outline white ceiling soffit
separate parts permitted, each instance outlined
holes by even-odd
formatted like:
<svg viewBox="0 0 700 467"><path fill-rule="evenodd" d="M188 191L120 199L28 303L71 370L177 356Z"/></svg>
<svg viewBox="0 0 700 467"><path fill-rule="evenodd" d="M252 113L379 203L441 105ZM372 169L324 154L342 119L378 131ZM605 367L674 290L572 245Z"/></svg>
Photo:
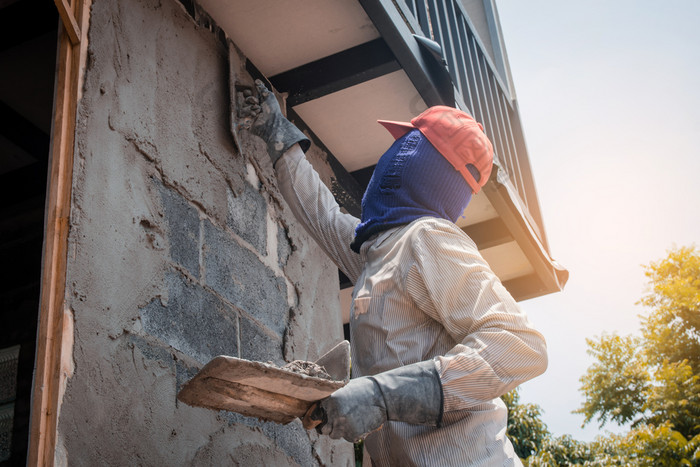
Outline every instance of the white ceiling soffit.
<svg viewBox="0 0 700 467"><path fill-rule="evenodd" d="M534 273L534 269L530 263L522 250L515 241L513 241L479 251L501 281L506 281Z"/></svg>
<svg viewBox="0 0 700 467"><path fill-rule="evenodd" d="M403 70L399 70L294 107L294 109L344 167L350 172L376 164L380 156L390 147L394 140L386 129L377 123L377 119L404 121L408 121L428 108Z"/></svg>
<svg viewBox="0 0 700 467"><path fill-rule="evenodd" d="M200 4L260 71L269 77L378 38L379 34L359 3L354 0L286 0L282 2L277 0L199 0Z"/></svg>
<svg viewBox="0 0 700 467"><path fill-rule="evenodd" d="M484 193L480 191L478 194L472 196L471 200L468 205L462 216L457 220L456 225L463 227L493 219L499 217L498 214Z"/></svg>

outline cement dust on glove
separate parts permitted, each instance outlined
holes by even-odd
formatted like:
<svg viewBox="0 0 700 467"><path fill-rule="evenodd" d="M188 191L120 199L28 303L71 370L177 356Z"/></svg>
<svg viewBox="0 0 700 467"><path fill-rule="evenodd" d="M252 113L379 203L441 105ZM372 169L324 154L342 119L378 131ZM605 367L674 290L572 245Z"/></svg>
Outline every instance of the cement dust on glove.
<svg viewBox="0 0 700 467"><path fill-rule="evenodd" d="M255 116L250 128L251 133L259 137L266 143L268 154L273 164L291 147L298 143L305 153L310 147L310 140L293 124L285 117L274 94L260 80L256 80L256 88L259 96L250 95L246 98L244 93L240 109L241 114L248 118Z"/></svg>

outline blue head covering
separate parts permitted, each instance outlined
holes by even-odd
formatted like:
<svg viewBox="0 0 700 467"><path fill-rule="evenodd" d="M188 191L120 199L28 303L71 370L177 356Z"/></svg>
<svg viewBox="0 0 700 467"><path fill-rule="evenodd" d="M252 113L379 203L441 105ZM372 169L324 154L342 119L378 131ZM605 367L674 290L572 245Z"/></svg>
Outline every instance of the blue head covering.
<svg viewBox="0 0 700 467"><path fill-rule="evenodd" d="M358 253L363 242L383 230L409 223L418 218L428 216L441 218L456 222L471 199L472 190L462 176L432 145L419 130L412 130L397 140L382 156L379 160L363 197L361 222L356 229L356 236L350 247ZM470 166L469 171L478 176L478 171Z"/></svg>

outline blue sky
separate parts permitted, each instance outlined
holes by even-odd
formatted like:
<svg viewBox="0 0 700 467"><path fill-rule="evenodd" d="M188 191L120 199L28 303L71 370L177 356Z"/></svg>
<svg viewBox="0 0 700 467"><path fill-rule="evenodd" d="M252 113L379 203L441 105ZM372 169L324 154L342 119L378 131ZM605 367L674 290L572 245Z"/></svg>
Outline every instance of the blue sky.
<svg viewBox="0 0 700 467"><path fill-rule="evenodd" d="M564 2L552 0L496 0L552 256L570 270L570 280L563 292L523 302L524 308L548 340L550 363L546 374L521 386L522 400L539 404L544 410L544 420L555 435L569 434L580 440L590 440L606 430L621 431L612 424L600 430L594 422L581 430L583 416L570 414L583 403L578 381L592 361L586 352L585 338L613 332L626 334L638 332L641 307L635 304L644 292L646 283L642 266L663 257L671 246L700 245L700 8L700 2L693 0L658 2L635 0Z"/></svg>

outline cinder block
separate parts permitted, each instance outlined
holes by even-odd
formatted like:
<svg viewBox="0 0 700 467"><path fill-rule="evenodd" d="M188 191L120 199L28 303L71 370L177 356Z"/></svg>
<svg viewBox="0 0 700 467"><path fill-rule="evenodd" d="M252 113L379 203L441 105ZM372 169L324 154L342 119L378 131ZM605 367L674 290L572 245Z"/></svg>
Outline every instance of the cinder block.
<svg viewBox="0 0 700 467"><path fill-rule="evenodd" d="M148 339L138 335L129 333L130 334L126 334L126 338L129 343L140 350L143 356L147 359L159 362L161 365L170 367L173 366L173 357L168 348Z"/></svg>
<svg viewBox="0 0 700 467"><path fill-rule="evenodd" d="M143 327L146 332L204 364L217 355L237 356L237 326L234 310L214 295L196 284L191 283L179 272L171 270L166 273L165 280L168 291L167 305L163 303L160 297L156 297L140 311Z"/></svg>
<svg viewBox="0 0 700 467"><path fill-rule="evenodd" d="M299 421L294 421L286 425L282 425L272 422L265 422L253 417L249 417L233 412L221 411L219 417L226 421L231 425L241 424L261 431L266 436L275 442L275 444L300 465L305 466L312 466L319 465L312 452L311 442L307 433Z"/></svg>
<svg viewBox="0 0 700 467"><path fill-rule="evenodd" d="M195 277L199 279L199 214L196 208L187 202L187 200L177 193L156 182L160 193L167 225L167 236L170 246L170 254L173 261L183 267Z"/></svg>
<svg viewBox="0 0 700 467"><path fill-rule="evenodd" d="M181 360L177 360L175 363L176 375L176 392L180 391L184 385L196 375L199 369L188 365Z"/></svg>
<svg viewBox="0 0 700 467"><path fill-rule="evenodd" d="M256 361L266 362L270 361L280 366L284 364L282 340L277 337L273 337L266 333L255 323L241 315L239 323L240 329L240 358Z"/></svg>
<svg viewBox="0 0 700 467"><path fill-rule="evenodd" d="M276 277L272 270L263 264L255 254L238 243L222 229L221 230L205 219L204 224L204 243L203 248L204 280L206 284L234 305L257 319L281 337L287 325L289 312L286 284L282 278Z"/></svg>
<svg viewBox="0 0 700 467"><path fill-rule="evenodd" d="M280 447L283 451L301 465L304 466L318 465L312 453L311 445L309 437L300 422L295 421L286 425L266 425L262 427L264 433L269 437L274 440L276 445Z"/></svg>
<svg viewBox="0 0 700 467"><path fill-rule="evenodd" d="M228 207L227 226L240 237L249 243L258 251L265 255L267 241L266 237L267 231L267 205L265 200L261 193L248 183L243 182L244 189L237 196L228 191Z"/></svg>

